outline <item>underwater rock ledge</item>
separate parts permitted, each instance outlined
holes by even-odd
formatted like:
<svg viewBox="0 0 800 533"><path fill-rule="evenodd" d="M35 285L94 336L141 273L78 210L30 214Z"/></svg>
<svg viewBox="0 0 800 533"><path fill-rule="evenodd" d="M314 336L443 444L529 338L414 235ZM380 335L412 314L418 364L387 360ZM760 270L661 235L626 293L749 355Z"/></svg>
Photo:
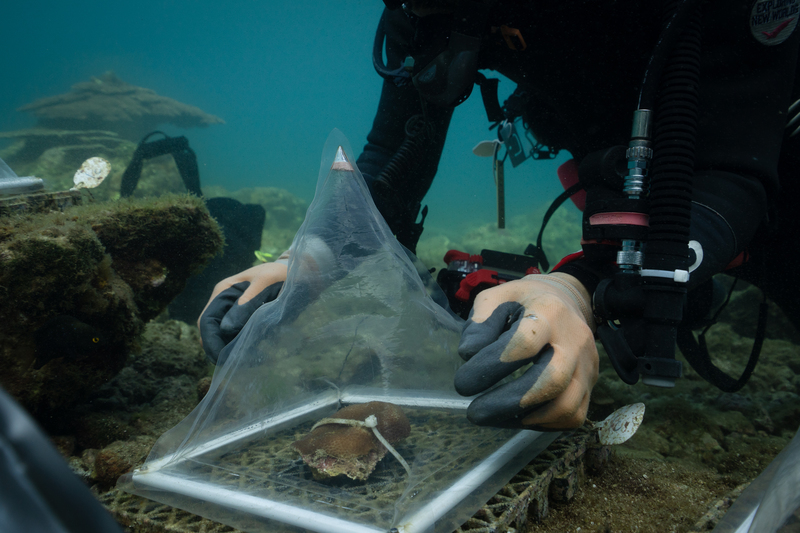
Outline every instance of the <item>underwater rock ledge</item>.
<svg viewBox="0 0 800 533"><path fill-rule="evenodd" d="M188 278L202 269L223 247L223 234L200 198L187 195L168 195L155 199L138 199L73 207L63 212L0 217L0 383L46 428L70 408L121 370L128 354L136 345L146 322L157 316L184 287Z"/></svg>
<svg viewBox="0 0 800 533"><path fill-rule="evenodd" d="M111 70L101 75L73 85L69 93L42 98L21 107L17 111L30 112L36 116L40 127L58 130L104 130L117 133L123 138L136 142L144 135L156 129L162 124L168 123L181 128L202 127L226 123L221 118L207 113L198 108L158 94L154 91L124 82Z"/></svg>

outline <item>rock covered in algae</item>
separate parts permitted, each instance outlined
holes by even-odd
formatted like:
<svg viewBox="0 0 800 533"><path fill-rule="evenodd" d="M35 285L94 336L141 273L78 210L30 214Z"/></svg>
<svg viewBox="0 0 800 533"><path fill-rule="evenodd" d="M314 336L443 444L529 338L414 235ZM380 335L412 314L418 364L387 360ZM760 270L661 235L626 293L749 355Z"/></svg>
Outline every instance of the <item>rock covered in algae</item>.
<svg viewBox="0 0 800 533"><path fill-rule="evenodd" d="M375 468L377 464L386 454L387 450L369 428L332 423L320 425L310 433L292 444L293 448L300 453L304 462L311 468L314 478L321 480L343 475L355 480L366 480ZM410 435L410 422L399 406L384 402L373 401L365 404L350 405L336 412L330 418L363 421L372 414L377 417L377 429L391 445Z"/></svg>
<svg viewBox="0 0 800 533"><path fill-rule="evenodd" d="M70 207L67 211L0 217L0 382L37 420L48 425L120 371L130 351L135 347L146 322L157 316L184 287L187 279L199 270L222 249L223 239L219 228L200 198L185 196L167 196L153 200L132 200ZM103 343L92 350L81 350L71 335L52 336L62 330L48 326L57 317L65 317L102 333ZM37 357L37 341L47 335L48 358Z"/></svg>

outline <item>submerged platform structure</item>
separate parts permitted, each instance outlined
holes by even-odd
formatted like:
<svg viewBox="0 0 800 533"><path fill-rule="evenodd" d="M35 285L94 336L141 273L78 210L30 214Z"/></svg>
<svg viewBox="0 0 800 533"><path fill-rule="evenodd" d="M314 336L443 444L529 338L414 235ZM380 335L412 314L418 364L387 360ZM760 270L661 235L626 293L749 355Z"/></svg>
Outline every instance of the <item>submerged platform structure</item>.
<svg viewBox="0 0 800 533"><path fill-rule="evenodd" d="M573 498L586 468L597 472L607 464L610 448L596 445L596 435L586 430L579 430L573 433L562 435L526 465L464 523L454 529L455 533L514 533L525 530L527 524L540 522L546 519L551 502L566 502ZM136 533L235 533L241 530L210 520L180 509L115 489L99 496L102 502L122 525ZM303 530L289 526L277 527L276 533L296 533Z"/></svg>

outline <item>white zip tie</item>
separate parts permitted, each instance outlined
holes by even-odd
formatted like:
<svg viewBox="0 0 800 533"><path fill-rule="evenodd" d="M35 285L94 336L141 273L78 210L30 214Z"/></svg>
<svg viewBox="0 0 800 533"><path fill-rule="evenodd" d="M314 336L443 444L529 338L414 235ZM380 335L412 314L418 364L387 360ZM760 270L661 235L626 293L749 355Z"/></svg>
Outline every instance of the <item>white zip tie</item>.
<svg viewBox="0 0 800 533"><path fill-rule="evenodd" d="M324 418L317 422L311 429L311 431L322 425L331 424L338 424L359 427L365 427L370 428L378 439L405 469L409 477L411 476L410 466L396 450L381 434L377 428L378 421L376 415L370 415L363 421L352 419Z"/></svg>

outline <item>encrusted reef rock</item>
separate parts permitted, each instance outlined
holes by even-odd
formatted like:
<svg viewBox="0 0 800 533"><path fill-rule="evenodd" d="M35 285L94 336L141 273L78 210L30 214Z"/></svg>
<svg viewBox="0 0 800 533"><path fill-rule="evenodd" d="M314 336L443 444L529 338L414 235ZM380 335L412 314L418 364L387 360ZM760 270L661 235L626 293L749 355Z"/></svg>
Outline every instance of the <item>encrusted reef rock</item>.
<svg viewBox="0 0 800 533"><path fill-rule="evenodd" d="M141 349L131 354L121 372L111 380L92 392L84 403L76 406L72 420L62 428L64 433L75 435L77 445L81 448L102 448L117 440L126 440L136 435L159 436L176 425L195 407L198 401L196 391L200 381L213 370L203 351L196 326L173 320L164 321L154 320L148 323L140 340Z"/></svg>
<svg viewBox="0 0 800 533"><path fill-rule="evenodd" d="M377 464L386 455L387 450L369 428L331 423L326 423L319 426L303 438L293 443L293 448L300 453L304 462L310 466L314 479L326 479L343 475L355 480L366 480ZM390 444L400 441L410 434L410 424L408 419L398 406L389 403L376 401L363 404L357 404L348 406L331 415L330 419L339 419L365 421L371 414L377 418L377 429Z"/></svg>
<svg viewBox="0 0 800 533"><path fill-rule="evenodd" d="M96 489L106 490L115 484L118 477L143 461L158 437L179 423L198 403L197 393L198 381L208 376L214 369L207 361L201 346L197 327L176 320L162 320L163 315L147 323L139 342L141 349L131 353L123 369L115 377L92 392L61 419L59 426L48 428L57 435L53 439L78 474L90 485L96 484Z"/></svg>
<svg viewBox="0 0 800 533"><path fill-rule="evenodd" d="M763 296L757 287L740 281L731 296L730 303L722 310L719 320L729 324L740 335L751 337L755 335L758 322L759 306ZM775 302L768 300L768 311L766 335L769 338L786 340L796 344L800 344L800 333L783 313ZM728 289L733 279L720 274L717 278Z"/></svg>
<svg viewBox="0 0 800 533"><path fill-rule="evenodd" d="M156 440L154 437L138 436L128 441L116 441L97 453L94 462L94 477L102 488L108 488L114 485L120 476L130 471L136 466L142 463L146 458Z"/></svg>
<svg viewBox="0 0 800 533"><path fill-rule="evenodd" d="M199 127L224 123L220 118L206 113L198 108L157 94L152 90L132 85L119 79L114 72L109 71L98 77L73 85L70 93L43 98L21 107L18 111L31 112L36 116L40 125L46 128L60 130L104 130L114 132L126 139L136 141L162 124L168 123L182 128Z"/></svg>
<svg viewBox="0 0 800 533"><path fill-rule="evenodd" d="M223 241L218 225L210 216L201 199L189 196L168 195L155 200L132 200L72 207L68 211L0 218L0 383L46 426L121 370L129 352L136 344L146 322L157 316L183 288L188 277L196 272L221 250Z"/></svg>

